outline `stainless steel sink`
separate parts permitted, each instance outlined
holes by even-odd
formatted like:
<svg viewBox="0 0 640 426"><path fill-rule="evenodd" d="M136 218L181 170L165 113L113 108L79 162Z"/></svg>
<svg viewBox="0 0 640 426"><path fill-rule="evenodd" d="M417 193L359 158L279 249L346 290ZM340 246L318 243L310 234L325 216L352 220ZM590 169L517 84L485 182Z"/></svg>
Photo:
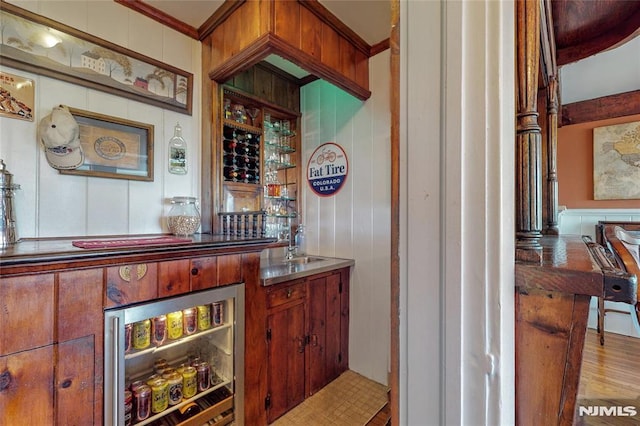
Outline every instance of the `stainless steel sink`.
<svg viewBox="0 0 640 426"><path fill-rule="evenodd" d="M313 262L325 260L326 259L321 257L307 256L302 256L298 257L295 257L291 259L285 259L283 262L287 264L307 264Z"/></svg>

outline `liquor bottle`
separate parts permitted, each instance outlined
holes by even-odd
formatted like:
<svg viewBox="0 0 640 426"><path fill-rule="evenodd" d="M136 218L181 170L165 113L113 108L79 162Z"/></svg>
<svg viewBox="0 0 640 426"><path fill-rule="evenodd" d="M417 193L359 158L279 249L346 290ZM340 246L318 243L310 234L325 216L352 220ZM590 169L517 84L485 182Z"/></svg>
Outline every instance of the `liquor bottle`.
<svg viewBox="0 0 640 426"><path fill-rule="evenodd" d="M231 127L227 127L225 126L223 130L223 134L225 139L235 139L237 135L235 129Z"/></svg>
<svg viewBox="0 0 640 426"><path fill-rule="evenodd" d="M237 145L237 140L235 139L225 139L223 142L223 144L225 152L232 153L236 147Z"/></svg>
<svg viewBox="0 0 640 426"><path fill-rule="evenodd" d="M236 164L236 156L233 154L228 153L223 156L223 164L226 166L232 166Z"/></svg>
<svg viewBox="0 0 640 426"><path fill-rule="evenodd" d="M250 145L246 147L247 155L251 157L258 157L259 155L258 149L254 146Z"/></svg>
<svg viewBox="0 0 640 426"><path fill-rule="evenodd" d="M251 172L243 170L239 174L238 179L246 183L250 183L254 181L255 179L255 174Z"/></svg>
<svg viewBox="0 0 640 426"><path fill-rule="evenodd" d="M187 145L181 134L181 127L178 122L174 128L174 135L170 140L168 146L169 153L168 154L169 158L168 171L173 174L185 175L187 172L186 153L187 149Z"/></svg>
<svg viewBox="0 0 640 426"><path fill-rule="evenodd" d="M258 162L254 159L247 158L245 165L246 168L252 170L256 170L258 167Z"/></svg>
<svg viewBox="0 0 640 426"><path fill-rule="evenodd" d="M247 156L241 155L236 155L235 158L235 165L237 165L239 167L247 167L247 165L250 161L250 160Z"/></svg>
<svg viewBox="0 0 640 426"><path fill-rule="evenodd" d="M223 171L224 179L232 181L236 181L238 176L238 173L234 167L224 167Z"/></svg>
<svg viewBox="0 0 640 426"><path fill-rule="evenodd" d="M233 149L236 154L241 155L246 155L248 151L248 149L245 143L239 141Z"/></svg>

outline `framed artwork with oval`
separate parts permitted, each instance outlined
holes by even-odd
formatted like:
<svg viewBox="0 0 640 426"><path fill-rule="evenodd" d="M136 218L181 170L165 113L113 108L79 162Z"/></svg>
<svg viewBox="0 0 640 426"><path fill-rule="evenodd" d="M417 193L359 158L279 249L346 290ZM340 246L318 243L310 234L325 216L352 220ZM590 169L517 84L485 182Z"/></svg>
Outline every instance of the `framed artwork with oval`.
<svg viewBox="0 0 640 426"><path fill-rule="evenodd" d="M154 126L151 125L68 107L79 126L80 141L84 155L84 163L76 169L66 170L60 170L61 174L79 175L88 176L146 181L154 181L153 146Z"/></svg>

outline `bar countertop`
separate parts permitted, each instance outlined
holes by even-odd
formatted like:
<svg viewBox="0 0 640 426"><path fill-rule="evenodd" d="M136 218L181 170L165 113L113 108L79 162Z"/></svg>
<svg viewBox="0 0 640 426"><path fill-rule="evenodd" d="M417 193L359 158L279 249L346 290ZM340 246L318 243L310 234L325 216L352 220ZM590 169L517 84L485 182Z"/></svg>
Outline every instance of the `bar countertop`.
<svg viewBox="0 0 640 426"><path fill-rule="evenodd" d="M337 258L309 255L307 256L299 256L289 260L282 258L273 258L261 259L260 274L260 279L263 286L268 286L304 277L355 265L355 261L351 259Z"/></svg>
<svg viewBox="0 0 640 426"><path fill-rule="evenodd" d="M174 237L167 234L146 234L142 235L94 236L28 239L19 239L15 244L0 250L0 276L29 272L39 272L74 267L85 267L139 261L154 261L174 255L184 257L207 255L228 254L251 251L261 251L277 240L273 238L236 238L210 234L195 234L178 243L134 245L121 247L93 248L82 248L74 246L73 242L111 241L116 240L120 241Z"/></svg>

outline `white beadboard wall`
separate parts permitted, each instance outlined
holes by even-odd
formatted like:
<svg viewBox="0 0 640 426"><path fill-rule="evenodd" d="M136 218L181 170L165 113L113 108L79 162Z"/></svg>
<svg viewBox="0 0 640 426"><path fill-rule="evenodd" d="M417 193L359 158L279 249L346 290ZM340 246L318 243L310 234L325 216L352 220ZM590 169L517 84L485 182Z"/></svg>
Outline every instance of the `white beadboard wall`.
<svg viewBox="0 0 640 426"><path fill-rule="evenodd" d="M112 1L9 1L18 6L194 74L193 101L193 113L189 115L167 110L81 86L3 66L1 70L35 80L35 118L33 123L0 116L0 155L22 190L15 191L15 204L19 237L86 236L115 234L156 233L166 231L163 217L169 207L166 199L178 195L200 196L200 163L199 159L201 132L200 118L201 92L200 83L201 47L199 42ZM154 125L154 182L149 182L115 179L62 175L48 165L42 149L36 139L37 123L59 103L75 108ZM188 144L188 174L184 176L169 174L167 170L167 145L177 121L182 126L183 136Z"/></svg>
<svg viewBox="0 0 640 426"><path fill-rule="evenodd" d="M312 254L356 259L350 286L350 325L349 362L350 368L380 383L388 384L390 341L390 147L389 49L370 59L370 89L373 95L364 103L325 81L317 81L303 87L301 93L303 161L303 177L306 173L306 165L315 148L326 142L335 142L343 148L348 157L349 171L344 187L332 197L319 197L304 183L302 187L303 222L306 226L307 251Z"/></svg>
<svg viewBox="0 0 640 426"><path fill-rule="evenodd" d="M559 228L560 234L590 235L595 242L595 227L598 221L640 221L640 209L567 209L559 213ZM607 312L605 319L605 331L640 338L640 328L630 315L623 314L615 312ZM597 299L592 298L590 308L589 321L588 326L595 329L597 326ZM605 302L605 308L618 310L627 312L634 308L632 305L622 303L610 302Z"/></svg>

